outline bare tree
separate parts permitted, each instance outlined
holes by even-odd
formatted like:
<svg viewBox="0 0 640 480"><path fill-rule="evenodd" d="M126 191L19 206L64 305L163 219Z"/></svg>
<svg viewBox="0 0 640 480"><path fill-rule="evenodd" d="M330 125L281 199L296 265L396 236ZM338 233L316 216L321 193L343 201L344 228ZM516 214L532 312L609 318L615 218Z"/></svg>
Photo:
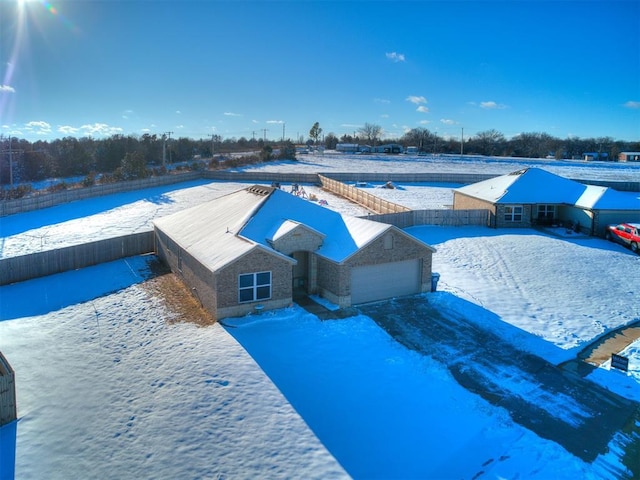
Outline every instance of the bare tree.
<svg viewBox="0 0 640 480"><path fill-rule="evenodd" d="M366 138L368 142L374 145L378 142L377 141L381 136L383 130L381 126L375 124L365 123L358 131L362 136Z"/></svg>

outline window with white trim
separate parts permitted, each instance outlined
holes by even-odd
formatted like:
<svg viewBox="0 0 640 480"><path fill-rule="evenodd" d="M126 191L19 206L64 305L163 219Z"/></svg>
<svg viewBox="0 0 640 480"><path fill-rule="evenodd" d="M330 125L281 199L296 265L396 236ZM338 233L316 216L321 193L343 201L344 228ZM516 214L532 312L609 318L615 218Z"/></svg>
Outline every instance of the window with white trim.
<svg viewBox="0 0 640 480"><path fill-rule="evenodd" d="M512 206L505 206L504 213L504 218L505 222L522 222L523 207L514 205Z"/></svg>
<svg viewBox="0 0 640 480"><path fill-rule="evenodd" d="M271 298L271 271L261 272L242 274L239 275L238 283L239 287L239 295L238 299L239 303L251 302L253 301L266 300Z"/></svg>
<svg viewBox="0 0 640 480"><path fill-rule="evenodd" d="M555 205L547 205L539 204L538 207L538 218L548 218L553 219L555 215Z"/></svg>

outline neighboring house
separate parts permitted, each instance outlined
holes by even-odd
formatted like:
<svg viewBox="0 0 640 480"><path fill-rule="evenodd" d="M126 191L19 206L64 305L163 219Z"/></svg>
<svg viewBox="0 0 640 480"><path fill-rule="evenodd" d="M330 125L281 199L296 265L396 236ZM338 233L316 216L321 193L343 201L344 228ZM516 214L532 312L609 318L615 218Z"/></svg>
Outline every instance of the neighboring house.
<svg viewBox="0 0 640 480"><path fill-rule="evenodd" d="M291 305L295 290L305 294L316 294L341 307L422 292L430 291L433 248L394 226L340 214L316 203L299 198L276 188L255 185L218 199L154 221L157 253L186 284L206 309L217 318L244 315L256 309L275 309Z"/></svg>
<svg viewBox="0 0 640 480"><path fill-rule="evenodd" d="M640 161L640 152L621 152L618 157L619 162L632 162L630 161L636 162Z"/></svg>
<svg viewBox="0 0 640 480"><path fill-rule="evenodd" d="M592 235L603 235L607 224L627 222L640 220L640 193L620 192L609 188L584 184L558 176L539 168L529 168L462 187L454 190L454 210L473 209L489 209L489 224L493 227L529 227L533 225L547 225L554 224L573 225Z"/></svg>

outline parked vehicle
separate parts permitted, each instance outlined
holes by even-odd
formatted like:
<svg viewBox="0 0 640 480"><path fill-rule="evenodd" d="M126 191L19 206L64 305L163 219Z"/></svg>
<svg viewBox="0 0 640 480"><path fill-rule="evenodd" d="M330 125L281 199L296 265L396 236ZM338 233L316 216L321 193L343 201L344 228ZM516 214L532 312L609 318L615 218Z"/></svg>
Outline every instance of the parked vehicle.
<svg viewBox="0 0 640 480"><path fill-rule="evenodd" d="M617 242L627 246L635 253L639 253L640 239L640 224L636 223L624 223L616 225L609 225L605 233L605 238L608 240Z"/></svg>

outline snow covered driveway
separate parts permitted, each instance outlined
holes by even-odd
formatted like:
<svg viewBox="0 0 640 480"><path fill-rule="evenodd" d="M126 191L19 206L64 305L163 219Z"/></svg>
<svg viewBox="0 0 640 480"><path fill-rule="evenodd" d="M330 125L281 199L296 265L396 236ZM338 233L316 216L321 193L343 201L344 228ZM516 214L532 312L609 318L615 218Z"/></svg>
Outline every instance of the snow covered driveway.
<svg viewBox="0 0 640 480"><path fill-rule="evenodd" d="M492 331L499 319L490 313L464 306L466 302L446 292L439 292L425 296L416 296L359 307L362 313L373 319L395 339L407 347L428 356L445 365L460 385L495 405L506 409L514 421L543 438L551 439L584 461L591 462L608 451L610 442L616 431L623 431L635 421L640 423L640 410L637 403L621 397L598 385L555 366L541 358L518 349ZM513 336L524 336L526 332L516 331ZM470 312L475 320L466 317Z"/></svg>

